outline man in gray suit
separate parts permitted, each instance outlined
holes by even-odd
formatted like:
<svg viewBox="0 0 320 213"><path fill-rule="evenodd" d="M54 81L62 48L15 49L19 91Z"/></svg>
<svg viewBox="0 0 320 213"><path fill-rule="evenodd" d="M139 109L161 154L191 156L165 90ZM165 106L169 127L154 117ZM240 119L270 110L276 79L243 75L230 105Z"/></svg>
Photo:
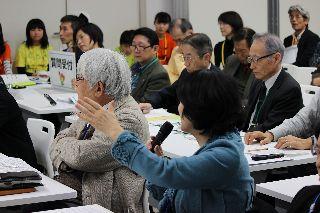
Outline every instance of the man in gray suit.
<svg viewBox="0 0 320 213"><path fill-rule="evenodd" d="M228 74L234 77L238 81L240 94L244 103L246 103L251 85L254 77L250 68L250 64L248 64L247 59L249 55L249 51L252 43L252 38L255 33L256 32L249 28L243 28L236 32L233 37L235 54L232 55L227 58L225 67L223 71Z"/></svg>

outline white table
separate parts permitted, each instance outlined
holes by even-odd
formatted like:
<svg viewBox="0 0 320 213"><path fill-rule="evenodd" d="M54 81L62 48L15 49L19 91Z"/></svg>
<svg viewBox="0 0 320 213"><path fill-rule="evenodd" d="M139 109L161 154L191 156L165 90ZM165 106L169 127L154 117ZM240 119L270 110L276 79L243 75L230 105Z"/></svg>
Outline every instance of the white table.
<svg viewBox="0 0 320 213"><path fill-rule="evenodd" d="M165 155L171 158L177 157L190 156L194 154L199 148L198 144L193 136L189 134L184 134L180 129L180 121L179 116L171 114L167 112L163 109L156 109L145 115L149 123L149 127L150 135L156 135L162 125L166 120L174 124L174 130L163 143L162 146ZM270 143L264 147L268 147L268 151L262 151L252 152L252 154L257 154L278 153L284 153L287 158L280 159L261 161L257 164L251 160L251 155L247 153L248 149L254 149L261 148L260 144L245 145L245 154L247 158L249 165L250 172L264 171L267 170L299 165L311 163L316 163L316 157L311 155L310 150L279 150L274 148L275 143ZM65 121L69 123L73 123L78 119L77 116L66 116Z"/></svg>
<svg viewBox="0 0 320 213"><path fill-rule="evenodd" d="M248 153L248 149L257 149L261 148L261 144L245 145L245 155L248 161L249 165L250 172L265 171L265 170L293 166L311 163L316 163L316 156L312 156L311 152L308 150L280 150L274 148L275 142L263 146L269 149L267 150L257 151ZM162 109L158 110L153 110L146 116L149 122L150 135L156 135L162 123L168 121L174 124L174 130L163 143L162 146L165 155L172 158L175 157L191 156L200 148L194 137L189 134L183 134L180 129L179 120L178 118L171 115ZM286 158L280 159L269 160L256 162L251 160L251 154L269 154L272 153L284 153Z"/></svg>
<svg viewBox="0 0 320 213"><path fill-rule="evenodd" d="M313 185L320 185L319 176L317 175L310 175L312 176L308 176L302 177L289 179L271 182L257 184L256 187L256 191L267 195L290 203L299 190L306 186Z"/></svg>
<svg viewBox="0 0 320 213"><path fill-rule="evenodd" d="M113 212L107 209L102 207L102 206L95 204L91 205L83 206L67 208L62 209L52 210L37 212L40 213L111 213Z"/></svg>
<svg viewBox="0 0 320 213"><path fill-rule="evenodd" d="M56 89L51 87L51 85L45 84L39 84L41 85L30 86L24 89L10 89L9 91L15 98L20 108L30 112L38 115L55 113L59 113L74 112L74 104L68 103L66 102L68 98L77 96L75 92L64 90ZM57 103L55 106L50 105L49 101L42 95L45 93L49 94Z"/></svg>
<svg viewBox="0 0 320 213"><path fill-rule="evenodd" d="M44 175L41 175L42 179L41 183L42 181L43 186L36 187L37 191L28 193L17 194L11 195L0 196L0 207L4 207L20 205L35 203L45 202L58 200L62 200L76 198L77 194L75 190L68 187Z"/></svg>

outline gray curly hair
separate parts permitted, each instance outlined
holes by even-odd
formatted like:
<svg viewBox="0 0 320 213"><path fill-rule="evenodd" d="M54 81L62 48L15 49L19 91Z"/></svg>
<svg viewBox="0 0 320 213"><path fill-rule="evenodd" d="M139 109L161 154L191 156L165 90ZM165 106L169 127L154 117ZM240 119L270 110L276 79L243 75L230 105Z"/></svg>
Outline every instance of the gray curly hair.
<svg viewBox="0 0 320 213"><path fill-rule="evenodd" d="M308 20L309 22L310 18L310 15L308 11L307 11L299 5L294 5L290 7L288 11L289 16L293 11L298 11L304 19Z"/></svg>
<svg viewBox="0 0 320 213"><path fill-rule="evenodd" d="M131 72L129 67L124 57L120 54L114 51L108 49L100 48L96 48L82 54L78 62L77 67L77 73L82 75L88 82L91 87L93 87L99 81L105 84L105 93L110 96L117 100L121 98L130 94L131 90Z"/></svg>

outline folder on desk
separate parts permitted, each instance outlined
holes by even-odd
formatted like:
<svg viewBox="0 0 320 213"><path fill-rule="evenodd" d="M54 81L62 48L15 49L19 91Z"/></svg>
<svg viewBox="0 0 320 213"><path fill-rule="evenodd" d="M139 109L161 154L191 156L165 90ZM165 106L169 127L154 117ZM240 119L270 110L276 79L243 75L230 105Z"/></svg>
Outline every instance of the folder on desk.
<svg viewBox="0 0 320 213"><path fill-rule="evenodd" d="M33 171L23 171L19 172L12 172L0 173L0 191L5 190L21 189L32 188L39 186L42 186L41 182L42 178L41 177L37 172Z"/></svg>

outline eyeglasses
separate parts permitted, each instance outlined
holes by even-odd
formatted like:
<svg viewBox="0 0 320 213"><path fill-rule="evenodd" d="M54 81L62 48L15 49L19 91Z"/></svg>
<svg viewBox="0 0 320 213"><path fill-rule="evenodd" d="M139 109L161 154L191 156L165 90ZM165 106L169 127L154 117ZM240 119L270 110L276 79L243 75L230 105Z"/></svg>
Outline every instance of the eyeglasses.
<svg viewBox="0 0 320 213"><path fill-rule="evenodd" d="M194 56L188 55L187 56L183 56L184 61L191 61L193 57Z"/></svg>
<svg viewBox="0 0 320 213"><path fill-rule="evenodd" d="M247 61L250 65L252 63L256 63L261 60L268 57L273 55L274 54L278 52L276 52L263 56L259 57L249 56L247 59Z"/></svg>
<svg viewBox="0 0 320 213"><path fill-rule="evenodd" d="M311 149L311 154L315 156L316 155L320 154L320 150L318 144L314 144L316 145L312 145L310 151Z"/></svg>
<svg viewBox="0 0 320 213"><path fill-rule="evenodd" d="M76 74L76 81L80 81L84 80L84 78L82 74Z"/></svg>
<svg viewBox="0 0 320 213"><path fill-rule="evenodd" d="M295 15L290 15L289 18L290 20L297 19L295 20L300 19L304 18L303 17L302 15L297 15L293 16Z"/></svg>
<svg viewBox="0 0 320 213"><path fill-rule="evenodd" d="M136 45L130 45L130 49L131 48L134 50L143 51L148 48L153 46L150 45L145 47L144 46Z"/></svg>
<svg viewBox="0 0 320 213"><path fill-rule="evenodd" d="M194 56L190 55L185 55L187 56L183 55L184 62L185 61L190 61L194 58L196 57L201 59L207 52L206 53L202 53L204 54Z"/></svg>

